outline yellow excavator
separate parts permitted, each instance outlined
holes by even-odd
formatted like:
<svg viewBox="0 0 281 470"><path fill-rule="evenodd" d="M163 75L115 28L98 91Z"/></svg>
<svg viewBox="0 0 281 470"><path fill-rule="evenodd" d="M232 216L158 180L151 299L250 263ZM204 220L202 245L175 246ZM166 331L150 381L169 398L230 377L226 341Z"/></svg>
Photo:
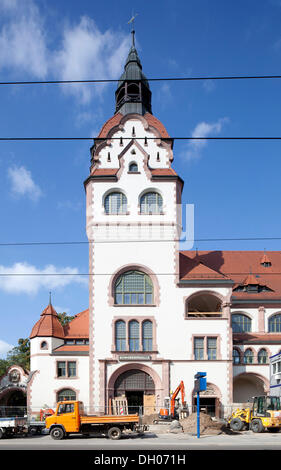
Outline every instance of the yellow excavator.
<svg viewBox="0 0 281 470"><path fill-rule="evenodd" d="M281 416L280 397L274 396L265 396L259 396L253 397L253 403L252 407L240 409L236 409L228 419L228 426L234 431L241 431L247 429L249 429L256 433L264 432L266 428L269 432L278 432L281 427Z"/></svg>

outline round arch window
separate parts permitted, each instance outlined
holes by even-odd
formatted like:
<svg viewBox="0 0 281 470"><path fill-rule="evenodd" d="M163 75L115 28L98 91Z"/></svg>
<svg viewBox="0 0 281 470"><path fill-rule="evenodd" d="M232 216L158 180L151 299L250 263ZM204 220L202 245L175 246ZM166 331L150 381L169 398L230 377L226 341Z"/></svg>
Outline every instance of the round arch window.
<svg viewBox="0 0 281 470"><path fill-rule="evenodd" d="M121 192L119 192L115 191L108 194L107 195L104 200L104 205L105 213L108 214L118 215L119 214L126 214L127 210L127 199L125 195Z"/></svg>
<svg viewBox="0 0 281 470"><path fill-rule="evenodd" d="M143 272L135 271L129 271L120 275L117 279L114 286L114 294L115 304L119 305L149 305L153 303L153 285L151 280L149 276Z"/></svg>
<svg viewBox="0 0 281 470"><path fill-rule="evenodd" d="M233 333L238 333L251 332L251 320L250 318L243 314L233 314L232 317L232 325Z"/></svg>
<svg viewBox="0 0 281 470"><path fill-rule="evenodd" d="M64 389L60 391L59 390L57 397L57 401L72 400L72 401L76 400L76 394L73 390L69 389Z"/></svg>
<svg viewBox="0 0 281 470"><path fill-rule="evenodd" d="M281 314L275 314L277 315L273 315L269 320L269 332L279 332L277 333L281 332Z"/></svg>
<svg viewBox="0 0 281 470"><path fill-rule="evenodd" d="M147 192L141 196L140 201L140 213L143 214L161 214L163 211L163 201L162 197L159 193L155 192Z"/></svg>

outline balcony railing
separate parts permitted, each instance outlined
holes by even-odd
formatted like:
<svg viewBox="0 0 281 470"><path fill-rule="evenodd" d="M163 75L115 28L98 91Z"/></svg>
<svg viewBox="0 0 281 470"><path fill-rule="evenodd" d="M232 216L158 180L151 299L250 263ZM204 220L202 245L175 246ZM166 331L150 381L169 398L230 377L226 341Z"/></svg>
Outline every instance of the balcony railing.
<svg viewBox="0 0 281 470"><path fill-rule="evenodd" d="M222 312L187 312L187 315L185 315L189 318L199 318L204 317L209 318L213 317L214 318L218 318L222 317Z"/></svg>

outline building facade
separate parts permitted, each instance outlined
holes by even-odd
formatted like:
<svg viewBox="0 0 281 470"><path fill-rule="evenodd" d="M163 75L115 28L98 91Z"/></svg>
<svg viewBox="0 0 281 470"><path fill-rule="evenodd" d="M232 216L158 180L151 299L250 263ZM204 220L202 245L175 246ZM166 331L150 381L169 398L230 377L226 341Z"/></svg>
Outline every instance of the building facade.
<svg viewBox="0 0 281 470"><path fill-rule="evenodd" d="M91 149L91 162L90 173L84 184L86 195L86 229L89 242L89 308L76 316L67 327L63 328L52 305L48 305L31 331L31 379L28 386L28 408L34 413L46 403L50 408L60 399L66 397L82 400L90 412L106 412L112 399L119 396L127 398L130 410L143 406L145 413L155 413L163 406L164 400L184 380L187 403L191 410L197 400L194 391L194 375L199 371L207 371L207 390L202 393L202 404L212 414L221 416L228 413L233 404L245 402L251 395L269 392L269 358L281 349L281 252L237 251L181 251L179 241L181 234L181 200L183 181L173 168L173 141L164 126L152 113L150 89L134 44L134 32L132 32L132 45L115 94L116 104L115 114L104 124Z"/></svg>

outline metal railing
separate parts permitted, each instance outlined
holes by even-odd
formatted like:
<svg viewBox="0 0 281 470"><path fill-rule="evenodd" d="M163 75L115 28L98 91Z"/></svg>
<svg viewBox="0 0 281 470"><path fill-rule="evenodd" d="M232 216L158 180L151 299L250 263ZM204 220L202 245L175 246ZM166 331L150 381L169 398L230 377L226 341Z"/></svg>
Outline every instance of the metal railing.
<svg viewBox="0 0 281 470"><path fill-rule="evenodd" d="M232 414L232 412L238 408L243 408L252 407L251 403L243 402L245 403L236 403L227 406L221 405L217 407L214 405L204 405L200 406L200 411L213 417L224 419ZM19 417L28 416L33 420L40 420L40 411L44 408L37 407L30 410L25 406L0 406L0 417ZM159 414L160 410L164 406L128 406L128 414L138 414L139 416L154 417L156 418ZM112 411L107 408L95 406L91 407L88 405L84 405L84 415L99 415L112 414ZM190 405L185 408L186 412L186 416L197 412L196 405ZM52 408L55 412L56 406L54 405Z"/></svg>

